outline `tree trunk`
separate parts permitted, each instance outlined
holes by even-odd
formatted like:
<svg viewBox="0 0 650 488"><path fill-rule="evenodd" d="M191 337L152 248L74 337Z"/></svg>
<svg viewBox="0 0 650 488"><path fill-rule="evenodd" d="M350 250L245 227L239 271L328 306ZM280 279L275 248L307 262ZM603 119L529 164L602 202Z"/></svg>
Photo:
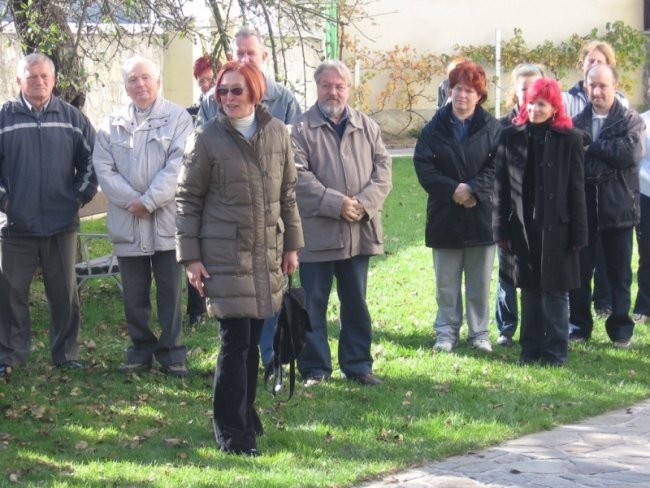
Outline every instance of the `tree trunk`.
<svg viewBox="0 0 650 488"><path fill-rule="evenodd" d="M33 0L28 4L28 0L11 0L10 5L16 27L16 31L24 53L40 52L49 56L54 63L57 73L57 84L55 90L55 94L80 109L84 106L86 96L85 89L87 78L82 62L77 53L75 38L68 24L65 13L56 5L48 0Z"/></svg>

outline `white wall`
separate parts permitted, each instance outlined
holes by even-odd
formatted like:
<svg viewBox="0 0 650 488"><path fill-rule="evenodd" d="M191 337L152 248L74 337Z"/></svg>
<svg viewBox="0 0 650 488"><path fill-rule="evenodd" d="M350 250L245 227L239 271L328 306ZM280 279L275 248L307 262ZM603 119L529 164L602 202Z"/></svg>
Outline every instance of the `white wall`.
<svg viewBox="0 0 650 488"><path fill-rule="evenodd" d="M530 48L548 39L557 44L574 33L584 35L597 26L603 34L607 22L622 21L631 26L643 29L643 2L639 0L417 0L378 0L369 7L378 16L362 25L362 31L369 37L356 36L358 42L373 50L386 50L398 45L410 45L422 52L428 51L437 54L452 54L454 44L466 45L494 44L495 30L500 29L503 40L510 39L515 28L520 28ZM642 70L631 74L636 88L633 93L627 94L634 106L643 103L643 89ZM576 71L560 82L568 89L581 75ZM508 89L509 73L505 73L502 83L504 90ZM435 89L442 78L433 80L431 93L435 98ZM375 83L371 99L382 89ZM494 85L489 97L494 100Z"/></svg>

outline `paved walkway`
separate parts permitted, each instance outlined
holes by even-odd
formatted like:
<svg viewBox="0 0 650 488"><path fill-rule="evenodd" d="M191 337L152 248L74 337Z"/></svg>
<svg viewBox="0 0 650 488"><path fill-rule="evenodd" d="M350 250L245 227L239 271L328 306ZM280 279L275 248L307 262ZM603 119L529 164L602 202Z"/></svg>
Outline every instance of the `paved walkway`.
<svg viewBox="0 0 650 488"><path fill-rule="evenodd" d="M650 399L628 408L615 411L574 424L531 435L468 455L452 457L445 460L386 477L381 481L363 484L364 488L396 487L413 488L433 487L438 488L503 488L507 487L592 488L633 488L650 487Z"/></svg>

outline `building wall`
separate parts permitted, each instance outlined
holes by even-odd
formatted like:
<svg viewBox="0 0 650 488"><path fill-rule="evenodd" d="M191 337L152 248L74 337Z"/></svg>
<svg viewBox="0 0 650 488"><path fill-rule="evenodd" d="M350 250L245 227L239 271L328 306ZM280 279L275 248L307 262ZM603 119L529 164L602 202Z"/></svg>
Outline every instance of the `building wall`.
<svg viewBox="0 0 650 488"><path fill-rule="evenodd" d="M534 0L462 0L458 1L438 0L378 0L369 6L376 17L362 24L362 30L366 36L356 36L357 42L372 50L386 50L398 45L410 45L422 52L428 51L437 54L453 54L453 45L470 45L495 44L495 31L499 28L503 41L511 38L515 28L520 28L530 48L548 39L557 44L574 33L584 35L597 26L603 34L607 22L621 21L638 29L643 30L643 2L639 0L547 0L541 2ZM625 74L634 80L635 91L627 94L634 106L642 105L644 92L642 68L638 72ZM575 71L559 82L567 89L580 78L580 73ZM374 99L381 89L381 81L372 85L370 100ZM433 80L429 94L435 98L435 89L443 77L438 77ZM508 91L509 72L502 75L502 91ZM434 107L425 102L418 107L429 111ZM495 85L491 84L490 100L495 100ZM494 67L486 67L490 74L494 74Z"/></svg>

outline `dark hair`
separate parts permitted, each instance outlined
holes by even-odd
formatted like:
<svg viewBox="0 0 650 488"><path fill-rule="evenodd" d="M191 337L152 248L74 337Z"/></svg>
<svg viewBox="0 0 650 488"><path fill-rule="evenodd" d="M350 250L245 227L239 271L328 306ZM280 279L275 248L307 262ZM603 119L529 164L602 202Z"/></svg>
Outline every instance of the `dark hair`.
<svg viewBox="0 0 650 488"><path fill-rule="evenodd" d="M250 101L254 104L260 103L265 92L266 85L265 84L264 76L260 70L252 63L245 63L238 61L229 61L223 65L218 75L216 84L217 88L221 85L222 79L225 74L232 71L237 72L244 77L250 97ZM220 105L220 99L215 91L215 99Z"/></svg>
<svg viewBox="0 0 650 488"><path fill-rule="evenodd" d="M193 75L195 79L198 79L202 73L209 69L209 70L214 71L212 59L210 55L206 53L202 56L194 61L193 66Z"/></svg>
<svg viewBox="0 0 650 488"><path fill-rule="evenodd" d="M449 89L452 90L457 84L461 83L471 87L479 94L480 98L477 105L481 105L487 98L487 81L485 72L482 66L471 61L465 61L458 64L449 74Z"/></svg>
<svg viewBox="0 0 650 488"><path fill-rule="evenodd" d="M527 104L539 98L541 98L548 102L556 111L551 121L551 127L558 128L568 129L573 127L572 119L566 114L562 98L562 92L560 87L556 80L547 78L541 78L536 81L526 92L524 104L520 109L519 114L512 120L513 124L519 126L528 122L529 120L527 108Z"/></svg>

